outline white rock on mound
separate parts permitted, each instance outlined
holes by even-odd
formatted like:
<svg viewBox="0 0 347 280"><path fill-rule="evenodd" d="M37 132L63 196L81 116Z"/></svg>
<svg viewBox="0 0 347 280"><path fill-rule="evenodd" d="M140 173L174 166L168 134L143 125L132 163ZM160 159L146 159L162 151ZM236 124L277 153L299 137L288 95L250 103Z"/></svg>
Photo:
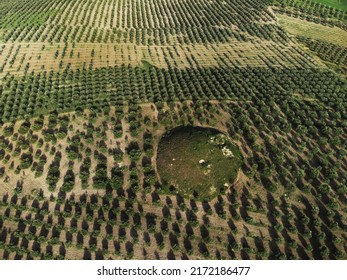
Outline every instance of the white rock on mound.
<svg viewBox="0 0 347 280"><path fill-rule="evenodd" d="M225 145L222 149L223 154L225 157L232 158L234 156L231 150L229 149L228 149Z"/></svg>

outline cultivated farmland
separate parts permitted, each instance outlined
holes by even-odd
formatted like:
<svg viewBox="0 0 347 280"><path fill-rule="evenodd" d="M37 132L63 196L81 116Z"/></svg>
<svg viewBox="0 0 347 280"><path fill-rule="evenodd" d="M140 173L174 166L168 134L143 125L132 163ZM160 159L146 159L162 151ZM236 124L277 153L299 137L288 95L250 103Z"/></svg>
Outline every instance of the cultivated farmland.
<svg viewBox="0 0 347 280"><path fill-rule="evenodd" d="M327 6L332 1L218 0L100 0L96 1L80 0L2 0L0 4L0 259L346 259L347 206L347 164L346 31L346 13L339 4Z"/></svg>

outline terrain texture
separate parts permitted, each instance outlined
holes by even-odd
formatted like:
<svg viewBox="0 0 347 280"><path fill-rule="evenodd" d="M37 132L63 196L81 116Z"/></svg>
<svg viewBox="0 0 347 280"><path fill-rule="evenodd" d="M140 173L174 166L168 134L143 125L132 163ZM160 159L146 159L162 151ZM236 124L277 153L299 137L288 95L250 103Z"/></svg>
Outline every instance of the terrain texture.
<svg viewBox="0 0 347 280"><path fill-rule="evenodd" d="M346 88L347 60L347 17L345 0L157 0L153 1L131 0L1 0L0 5L0 259L346 259L347 247L347 107ZM216 135L227 140L216 144ZM180 134L174 134L178 127L186 129Z"/></svg>

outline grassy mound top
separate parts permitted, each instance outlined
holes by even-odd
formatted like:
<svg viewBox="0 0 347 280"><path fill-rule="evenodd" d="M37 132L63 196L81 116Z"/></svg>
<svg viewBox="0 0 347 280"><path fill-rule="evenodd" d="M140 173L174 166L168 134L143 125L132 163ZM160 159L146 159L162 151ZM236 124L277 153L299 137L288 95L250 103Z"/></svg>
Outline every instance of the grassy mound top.
<svg viewBox="0 0 347 280"><path fill-rule="evenodd" d="M176 192L185 197L194 197L198 199L211 199L228 188L235 180L242 162L241 155L236 146L232 144L227 136L215 130L202 128L188 127L181 127L165 134L159 144L157 159L157 169L165 189L171 192Z"/></svg>

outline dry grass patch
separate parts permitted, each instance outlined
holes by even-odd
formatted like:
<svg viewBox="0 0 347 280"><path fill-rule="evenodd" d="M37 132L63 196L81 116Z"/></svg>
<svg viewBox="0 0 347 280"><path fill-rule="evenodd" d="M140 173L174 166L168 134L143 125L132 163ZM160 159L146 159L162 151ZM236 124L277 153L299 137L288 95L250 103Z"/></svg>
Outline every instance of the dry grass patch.
<svg viewBox="0 0 347 280"><path fill-rule="evenodd" d="M297 36L299 35L314 39L322 40L331 43L339 45L347 48L347 32L337 27L333 27L325 26L321 24L318 24L304 20L299 19L280 14L276 14L279 19L279 23L290 33Z"/></svg>

